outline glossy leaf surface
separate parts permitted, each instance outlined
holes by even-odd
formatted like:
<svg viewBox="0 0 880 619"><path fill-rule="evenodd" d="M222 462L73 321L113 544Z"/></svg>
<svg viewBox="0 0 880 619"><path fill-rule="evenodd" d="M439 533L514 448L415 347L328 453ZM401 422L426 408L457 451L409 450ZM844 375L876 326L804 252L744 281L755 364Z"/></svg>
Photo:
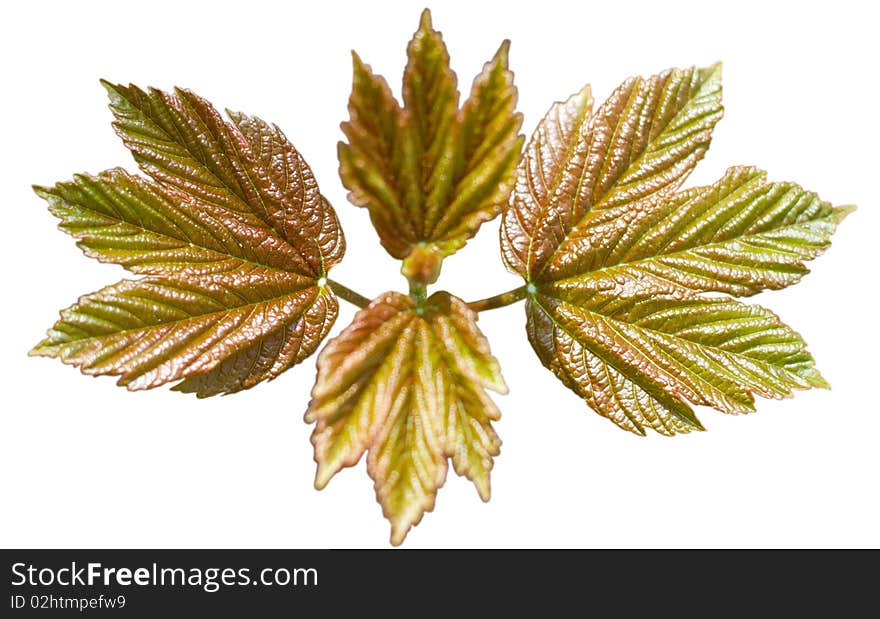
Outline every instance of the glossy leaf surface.
<svg viewBox="0 0 880 619"><path fill-rule="evenodd" d="M60 221L60 228L73 236L86 254L101 261L117 263L146 278L122 282L85 297L68 309L32 353L57 357L89 373L117 375L129 389L148 388L185 378L176 388L203 396L234 392L275 377L313 352L334 322L339 304L326 284L326 273L344 254L344 240L333 209L321 194L309 167L279 129L255 118L231 112L232 123L224 121L210 104L187 90L172 93L106 84L115 118L114 126L150 180L115 169L36 190Z"/></svg>
<svg viewBox="0 0 880 619"><path fill-rule="evenodd" d="M317 360L317 375L305 418L312 425L317 489L363 458L396 546L432 508L450 467L471 481L484 502L490 497L490 477L501 443L494 426L501 414L487 392L507 393L498 364L477 324L477 313L525 300L527 337L542 363L595 411L629 432L671 435L704 429L692 407L705 405L727 413L751 413L757 397L786 398L798 389L827 386L801 336L766 308L736 299L798 283L852 207L835 207L794 183L772 182L756 167L732 166L714 183L682 190L683 183L707 151L722 110L721 67L677 69L626 80L597 108L589 86L552 106L524 150L507 40L475 78L464 101L443 39L426 9L409 44L400 97L354 53L352 89L338 150L339 174L352 203L367 210L384 248L401 263L411 294L387 292L372 301L327 276L346 250L338 220L304 159L276 126L233 111L223 117L211 104L188 90L163 91L106 83L115 129L145 175L117 168L34 189L87 256L124 267L134 276L82 297L65 311L32 354L58 358L90 375L112 375L132 391L175 382L173 389L205 396L237 392L278 376L316 351L336 320L339 296L360 308L350 325L327 343ZM501 250L506 266L525 280L522 286L468 303L444 291L427 296L445 258L462 248L484 223L502 213Z"/></svg>
<svg viewBox="0 0 880 619"><path fill-rule="evenodd" d="M624 428L642 434L648 427L666 435L703 428L688 403L711 406L726 413L753 411L753 396L788 397L793 389L826 385L800 337L765 308L706 296L706 292L744 296L796 283L807 271L804 264L827 248L832 231L851 209L832 206L792 183L767 183L764 172L736 166L711 186L676 191L709 146L712 129L722 113L719 65L705 69L670 70L653 77L628 79L594 113L589 88L552 107L535 132L518 169L517 186L502 224L502 254L509 268L523 276L530 290L527 302L527 330L533 347L544 364L599 413Z"/></svg>
<svg viewBox="0 0 880 619"><path fill-rule="evenodd" d="M507 392L496 360L491 356L487 342L476 326L476 315L460 300L444 292L436 293L419 306L409 297L392 291L379 297L357 314L352 324L325 346L318 358L318 374L305 420L317 423L312 438L318 467L315 484L321 489L341 468L354 465L368 451L367 465L379 501L392 525L391 542L399 545L412 525L417 524L425 511L432 511L437 490L444 484L448 459L452 460L455 471L473 481L482 499L489 499L489 477L493 457L499 453L500 442L491 424L501 414L485 391Z"/></svg>
<svg viewBox="0 0 880 619"><path fill-rule="evenodd" d="M440 33L432 28L429 11L424 11L419 28L407 48L408 59L403 80L403 107L395 100L386 81L354 55L354 78L349 106L350 120L341 125L348 141L339 143L340 176L354 204L367 208L384 247L394 257L405 260L418 247L417 262L433 260L435 268L408 267L409 272L426 283L434 282L439 271L439 260L461 248L483 222L498 216L513 186L515 165L522 145L521 115L514 111L517 93L508 66L508 41L504 43L475 79L469 96L460 109L456 75L449 68L449 57Z"/></svg>

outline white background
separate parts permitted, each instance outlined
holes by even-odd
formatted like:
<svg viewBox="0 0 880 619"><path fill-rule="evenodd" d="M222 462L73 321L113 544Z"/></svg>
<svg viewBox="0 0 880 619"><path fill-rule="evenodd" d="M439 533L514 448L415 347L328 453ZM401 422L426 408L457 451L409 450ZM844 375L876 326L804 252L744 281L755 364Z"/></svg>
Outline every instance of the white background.
<svg viewBox="0 0 880 619"><path fill-rule="evenodd" d="M526 340L522 305L483 314L480 323L501 363L512 393L498 399L504 415L497 427L505 443L493 474L493 499L484 505L468 482L451 473L434 510L411 533L404 547L771 547L880 546L877 298L878 101L876 17L865 2L645 2L434 2L434 24L444 32L463 91L503 38L513 39L511 57L528 135L553 100L564 98L589 81L600 101L627 75L724 60L726 113L709 154L688 183L711 182L733 163L767 168L773 179L798 181L834 203L860 205L800 286L757 297L804 335L833 391L799 392L792 401L759 401L757 414L737 417L699 409L708 432L673 438L631 436L592 412L540 365ZM416 26L422 2L166 2L145 3L10 3L4 10L0 36L3 81L0 174L2 181L2 427L0 431L0 546L29 547L387 547L388 532L363 465L343 471L320 493L314 490L310 429L301 419L314 375L314 357L275 381L238 395L201 401L163 388L134 394L51 360L25 356L65 305L125 275L122 269L84 258L29 188L119 165L136 168L112 130L100 78L160 87L188 86L217 104L276 121L306 157L344 225L349 251L332 276L368 295L403 286L395 264L378 245L366 213L347 204L337 173L336 150L350 86L350 48L354 48L398 90L406 42ZM501 265L495 222L445 265L438 285L470 300L520 285ZM334 331L348 323L354 310L345 304Z"/></svg>

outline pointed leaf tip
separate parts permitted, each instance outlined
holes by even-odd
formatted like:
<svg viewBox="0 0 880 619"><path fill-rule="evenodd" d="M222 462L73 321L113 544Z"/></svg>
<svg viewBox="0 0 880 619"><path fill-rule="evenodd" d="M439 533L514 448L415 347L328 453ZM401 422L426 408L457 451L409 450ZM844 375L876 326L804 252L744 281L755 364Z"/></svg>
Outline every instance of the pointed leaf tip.
<svg viewBox="0 0 880 619"><path fill-rule="evenodd" d="M678 417L683 421L690 426L691 429L698 431L706 431L705 427L699 419L692 413L689 415L677 413Z"/></svg>
<svg viewBox="0 0 880 619"><path fill-rule="evenodd" d="M728 413L746 413L755 410L755 397L788 398L794 390L826 385L801 337L766 309L708 293L745 296L794 284L808 272L804 263L823 253L837 224L852 209L832 206L792 183L770 183L759 169L732 167L712 186L678 189L708 148L712 130L722 114L721 62L706 68L670 69L652 77L626 80L593 115L583 93L553 106L539 126L519 166L517 189L502 222L502 250L506 264L535 288L527 303L528 336L541 361L592 408L626 430L641 434L649 427L665 435L704 429L689 404L707 405Z"/></svg>
<svg viewBox="0 0 880 619"><path fill-rule="evenodd" d="M813 367L806 372L804 372L804 378L809 382L812 387L828 390L832 389L831 385L824 377L817 368Z"/></svg>
<svg viewBox="0 0 880 619"><path fill-rule="evenodd" d="M51 195L52 189L49 187L33 184L35 185L31 185L31 188L37 196L47 201L50 195Z"/></svg>
<svg viewBox="0 0 880 619"><path fill-rule="evenodd" d="M337 471L319 461L318 464L314 481L314 488L319 491L324 489Z"/></svg>
<svg viewBox="0 0 880 619"><path fill-rule="evenodd" d="M114 83L104 78L99 78L99 82L103 88L109 92L116 92L117 87Z"/></svg>
<svg viewBox="0 0 880 619"><path fill-rule="evenodd" d="M491 491L490 482L488 478L481 478L474 482L477 493L481 500L485 503L489 502L491 498Z"/></svg>
<svg viewBox="0 0 880 619"><path fill-rule="evenodd" d="M857 206L852 204L847 205L843 205L839 206L834 209L836 217L836 221L838 224L840 223L857 210Z"/></svg>
<svg viewBox="0 0 880 619"><path fill-rule="evenodd" d="M399 544L425 512L433 510L435 495L445 481L449 459L457 473L473 481L481 498L489 499L489 475L501 443L491 424L501 415L486 391L501 382L500 370L474 320L475 315L462 300L440 292L425 300L426 311L420 313L411 298L398 293L386 293L370 303L340 335L330 341L319 356L317 377L306 418L317 422L312 437L318 469L316 473L316 488L323 488L336 471L355 464L368 451L367 469L374 482L376 496L392 526L392 541Z"/></svg>
<svg viewBox="0 0 880 619"><path fill-rule="evenodd" d="M432 18L431 9L425 7L420 15L420 29L427 31L433 30Z"/></svg>
<svg viewBox="0 0 880 619"><path fill-rule="evenodd" d="M339 174L353 204L367 208L384 247L394 258L405 259L417 245L426 246L442 259L463 247L483 223L496 217L506 204L514 182L514 171L521 144L519 129L523 118L515 111L516 93L512 74L507 68L508 41L503 42L495 56L476 78L469 98L461 105L457 78L449 64L448 52L439 32L432 29L429 11L423 12L421 24L407 46L407 62L403 77L402 106L397 103L383 78L357 70L349 102L350 118L342 127L348 141L339 150Z"/></svg>
<svg viewBox="0 0 880 619"><path fill-rule="evenodd" d="M413 525L404 526L397 524L392 524L392 528L389 540L390 544L395 547L399 547L404 542L407 535L412 526Z"/></svg>
<svg viewBox="0 0 880 619"><path fill-rule="evenodd" d="M493 61L500 61L506 69L508 65L508 59L510 47L511 43L509 39L504 39L493 57Z"/></svg>
<svg viewBox="0 0 880 619"><path fill-rule="evenodd" d="M42 340L27 352L28 356L34 357L38 357L51 356L45 349L46 340Z"/></svg>
<svg viewBox="0 0 880 619"><path fill-rule="evenodd" d="M174 89L176 94L114 85L101 80L110 95L115 129L152 181L116 167L96 175L80 174L51 188L34 187L36 193L50 202L50 210L87 255L149 277L124 281L84 297L65 311L34 354L55 356L88 374L120 376L119 384L135 390L181 380L176 390L203 396L239 391L275 377L313 353L335 319L339 303L331 292L318 286L318 280L343 257L344 239L333 209L319 191L310 168L277 127L243 114L229 113L235 124L225 121L212 105L188 90Z"/></svg>

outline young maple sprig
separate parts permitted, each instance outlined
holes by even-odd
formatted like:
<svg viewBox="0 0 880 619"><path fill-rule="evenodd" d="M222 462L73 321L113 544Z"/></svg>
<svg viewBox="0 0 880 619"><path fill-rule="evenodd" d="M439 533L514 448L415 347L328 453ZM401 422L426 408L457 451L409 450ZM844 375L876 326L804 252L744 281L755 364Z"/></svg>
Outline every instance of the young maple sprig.
<svg viewBox="0 0 880 619"><path fill-rule="evenodd" d="M712 130L722 115L720 66L672 70L626 81L595 112L589 87L550 108L521 156L523 142L506 40L475 80L462 105L446 48L426 9L408 48L400 106L387 84L355 55L352 94L339 148L340 176L353 204L367 208L384 249L401 262L410 293L386 292L371 301L328 276L346 246L334 210L320 192L308 164L275 125L234 112L226 122L208 102L181 88L171 93L106 83L116 130L150 179L115 169L36 190L87 255L142 275L85 296L67 310L31 354L57 357L91 375L119 375L119 385L141 390L176 381L174 389L204 396L240 391L276 377L315 352L337 318L337 296L361 308L352 323L322 349L305 421L313 422L317 488L367 453L367 467L397 545L432 507L450 462L488 501L491 470L501 442L492 425L501 415L486 390L506 393L506 386L477 322L477 313L526 300L527 336L542 363L594 410L627 430L643 435L647 427L666 435L703 429L691 405L706 405L731 414L754 410L754 397L787 398L795 388L827 387L801 337L768 310L733 299L794 284L808 271L804 263L827 249L832 232L853 207L834 207L792 183L771 183L755 168L733 167L712 186L679 189L708 148ZM446 292L428 293L446 257L461 248L483 223L500 215L503 262L525 280L517 289L468 303Z"/></svg>

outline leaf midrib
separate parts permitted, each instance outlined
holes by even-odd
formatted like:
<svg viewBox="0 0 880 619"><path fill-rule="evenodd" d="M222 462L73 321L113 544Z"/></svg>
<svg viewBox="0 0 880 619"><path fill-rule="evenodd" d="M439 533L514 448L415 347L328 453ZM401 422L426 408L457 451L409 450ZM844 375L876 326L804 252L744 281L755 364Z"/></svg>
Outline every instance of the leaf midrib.
<svg viewBox="0 0 880 619"><path fill-rule="evenodd" d="M721 249L727 244L735 241L747 243L770 232L780 232L797 226L801 226L813 223L833 221L835 213L831 213L823 217L794 223L769 230L749 234L684 248L668 253L660 253L650 256L610 264L579 274L575 274L560 279L550 280L553 284L591 280L597 281L601 278L597 275L617 268L639 268L638 265L647 263L665 258L679 258L690 252L702 249ZM743 268L774 270L772 266L785 266L783 265L769 265L765 267L752 264L742 264ZM782 250L773 250L782 253L788 253L795 256L800 255ZM676 283L676 287L684 287L680 284ZM655 276L654 272L649 272L650 275Z"/></svg>
<svg viewBox="0 0 880 619"><path fill-rule="evenodd" d="M297 246L280 234L271 221L266 221L257 214L253 212L253 208L243 196L230 186L221 178L202 160L196 157L182 139L176 140L164 127L154 120L153 115L147 112L124 94L113 85L113 90L166 137L169 142L184 149L190 159L204 169L220 183L216 186L224 189L241 204L246 207L246 212L255 215L265 223L275 232L277 237L296 252L304 266L310 266L308 261ZM194 119L205 132L216 140L225 156L229 159L229 155L222 147L222 141L218 139L214 132L210 130L197 112L193 111L191 106L181 96L171 95L176 97L190 112L190 117ZM259 199L264 211L268 214L261 191L255 186L247 166L243 165L236 149L232 149L238 162ZM323 253L320 243L316 242L315 245L319 253L323 272L319 275L325 275L326 271ZM211 203L216 207L226 209L226 205ZM166 185L165 181L156 179L162 186ZM220 120L224 125L228 125L221 117ZM211 159L205 157L203 152L202 159ZM151 93L145 93L148 99ZM163 105L168 105L163 99ZM245 137L245 142L251 147ZM156 165L150 162L144 162L153 165Z"/></svg>
<svg viewBox="0 0 880 619"><path fill-rule="evenodd" d="M775 368L797 377L797 375L787 368L764 360L755 358L735 351L728 350L712 344L708 344L682 337L676 334L668 332L620 319L610 315L588 309L548 295L561 303L570 305L590 314L601 318L615 324L625 325L655 335L661 339L670 338L688 345L694 345L719 352L724 355L728 355L747 360L748 362ZM556 325L568 335L577 341L582 342L578 338L556 320L554 316L545 309L533 296L532 299ZM652 357L639 349L640 354L650 361L656 367L668 375L667 371L656 365ZM698 375L694 374L699 379L709 385L714 389L721 391L718 387L707 381ZM630 340L624 336L612 325L615 331L630 346ZM723 366L719 366L725 375L730 373ZM619 371L623 373L618 367L614 366ZM676 376L670 375L677 381ZM737 380L733 382L739 386Z"/></svg>
<svg viewBox="0 0 880 619"><path fill-rule="evenodd" d="M250 168L242 159L240 149L233 147L229 150L240 168L243 172L248 183L259 201L262 212L266 213L267 219L272 219L270 212L267 208L262 191L255 182L252 176ZM299 248L285 237L282 230L278 230L273 222L264 220L260 215L256 214L258 218L262 220L276 233L276 237L282 240L296 252L303 264L311 268L310 264ZM221 150L228 157L223 148L223 140L219 139L210 129L200 115L189 103L184 97L176 97L190 110L191 114L209 135L214 136L220 146ZM204 163L202 163L227 189L252 211L253 208L244 197L236 192L230 187ZM317 240L314 244L318 251L323 274L325 273L323 252L320 244ZM228 124L216 111L223 128L228 132L233 131L233 125ZM240 133L248 149L251 149L250 142L242 133L238 127L234 127L234 131ZM234 136L229 136L234 143ZM254 165L262 165L257 161Z"/></svg>
<svg viewBox="0 0 880 619"><path fill-rule="evenodd" d="M249 303L245 303L215 311L201 314L190 314L186 317L178 320L170 320L128 329L124 329L107 334L86 337L65 341L51 342L45 341L33 349L37 351L42 349L55 348L83 342L88 342L159 328L164 326L180 324L196 318L207 318L213 316L227 314L231 312L250 308L251 310L260 304L272 305L279 301L289 298L304 290L317 286L313 284L287 293ZM149 277L138 280L122 280L134 283L150 283L170 285L178 283L172 280L168 281L163 281ZM316 298L327 293L320 291ZM278 324L284 325L286 321L282 321ZM303 315L306 310L296 315ZM80 313L84 313L81 306ZM314 305L314 300L310 305Z"/></svg>
<svg viewBox="0 0 880 619"><path fill-rule="evenodd" d="M204 244L194 243L178 224L172 220L167 220L180 230L186 239L177 238L166 233L159 232L146 227L142 224L135 223L116 215L78 204L73 209L90 213L104 219L109 219L119 224L130 226L151 235L172 241L176 244L184 243L192 247L198 248L215 254L223 260L230 259L237 260L244 264L261 268L272 272L289 274L315 281L315 276L307 275L297 271L251 260L228 252L209 247ZM81 242L86 241L87 236L83 235L75 237ZM156 275L151 274L147 276L174 277L170 274ZM73 205L70 201L61 198L62 202ZM216 220L213 214L205 213L212 219ZM87 235L95 240L101 238L91 235ZM132 268L124 267L133 272L139 272ZM148 250L160 252L165 250ZM212 238L218 238L212 234ZM223 223L217 222L226 227ZM154 210L157 214L162 214Z"/></svg>
<svg viewBox="0 0 880 619"><path fill-rule="evenodd" d="M698 99L702 96L703 91L718 67L712 67L712 73L708 74L684 106L659 129L654 139L648 140L641 152L624 171L622 171L618 178L623 178L636 166L640 164L650 150L653 143ZM601 208L603 202L617 186L615 181L604 194L595 197L592 207L576 222L571 226L546 260L538 275L542 275L552 263L562 247L566 244L572 233L590 213ZM580 185L583 179L584 168L578 183L578 194L580 191ZM658 192L668 188L668 184L658 190ZM629 100L625 107L629 107ZM617 125L613 131L617 132ZM591 120L596 116L591 115ZM694 70L699 72L699 68Z"/></svg>
<svg viewBox="0 0 880 619"><path fill-rule="evenodd" d="M545 204L541 204L539 200L534 200L540 206L540 212L536 216L536 221L542 221L550 208L560 180L567 166L571 156L580 141L580 128L592 115L592 109L593 101L591 92L582 90L572 96L581 96L585 94L586 98L577 114L578 125L569 129L570 139L564 150L564 157L560 160L560 164L551 176L552 184L546 182L543 166L538 166L540 177L547 191L548 197ZM534 245L538 234L529 234L529 241L524 264L526 278L529 282L533 279L531 271L534 252ZM550 120L555 123L562 129L562 123L558 117L559 112L565 108L567 101L560 101L553 104L550 111L556 113L556 117ZM527 185L531 197L538 198L533 189L533 180L527 175L528 180ZM543 125L543 120L534 136L543 143L544 139L540 130ZM529 158L529 144L521 161L526 162ZM536 151L540 153L540 149L536 144Z"/></svg>
<svg viewBox="0 0 880 619"><path fill-rule="evenodd" d="M693 421L676 410L665 405L652 391L658 391L679 402L681 406L688 407L688 403L682 402L675 394L669 393L664 387L654 384L651 380L651 389L637 381L632 379L626 369L620 367L592 348L574 333L556 320L555 316L544 307L534 295L529 298L529 302L534 303L552 323L556 327L571 339L592 353L605 365L610 365L625 378L640 388L653 399L689 426L699 427L694 425ZM664 375L671 377L674 381L678 382L676 378L663 368L658 365L651 357L647 357L648 361Z"/></svg>

